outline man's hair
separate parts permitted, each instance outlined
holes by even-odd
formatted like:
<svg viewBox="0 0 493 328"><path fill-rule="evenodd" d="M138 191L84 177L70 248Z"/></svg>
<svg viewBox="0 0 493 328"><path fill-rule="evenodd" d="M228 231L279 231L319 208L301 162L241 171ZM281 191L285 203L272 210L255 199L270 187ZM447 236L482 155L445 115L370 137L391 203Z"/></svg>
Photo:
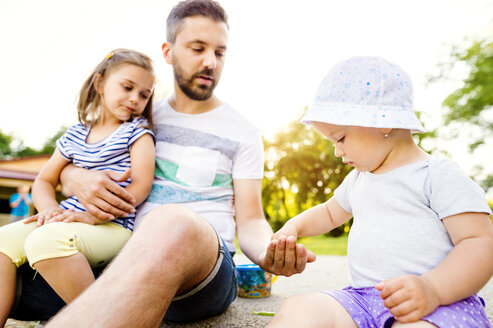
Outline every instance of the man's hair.
<svg viewBox="0 0 493 328"><path fill-rule="evenodd" d="M176 40L176 36L182 27L183 21L185 18L193 16L202 16L210 19L216 22L224 22L229 28L227 20L228 20L227 14L217 1L209 0L185 0L178 3L171 11L167 19L166 26L166 35L167 41L173 44Z"/></svg>

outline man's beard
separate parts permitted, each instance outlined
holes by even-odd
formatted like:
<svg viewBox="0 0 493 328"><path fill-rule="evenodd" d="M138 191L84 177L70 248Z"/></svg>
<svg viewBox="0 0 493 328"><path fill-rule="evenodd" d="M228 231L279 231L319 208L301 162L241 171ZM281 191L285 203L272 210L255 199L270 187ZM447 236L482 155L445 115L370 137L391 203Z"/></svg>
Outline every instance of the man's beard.
<svg viewBox="0 0 493 328"><path fill-rule="evenodd" d="M194 86L194 81L197 76L201 75L205 75L209 76L214 77L214 73L213 70L206 68L201 71L194 74L188 79L178 65L173 65L173 70L175 79L179 87L184 94L193 100L200 101L204 101L208 99L212 96L214 90L217 84L217 80L214 78L210 86L204 85Z"/></svg>

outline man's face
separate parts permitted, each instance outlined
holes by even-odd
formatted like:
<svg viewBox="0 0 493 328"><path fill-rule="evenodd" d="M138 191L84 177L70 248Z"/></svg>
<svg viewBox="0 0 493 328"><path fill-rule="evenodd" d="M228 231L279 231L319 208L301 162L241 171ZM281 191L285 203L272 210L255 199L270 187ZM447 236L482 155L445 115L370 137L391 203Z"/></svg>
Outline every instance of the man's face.
<svg viewBox="0 0 493 328"><path fill-rule="evenodd" d="M209 99L212 95L221 75L225 59L226 48L228 37L228 30L226 24L222 22L216 22L208 18L198 16L185 18L177 34L175 43L171 46L170 59L167 58L168 63L172 63L176 83L180 89L185 95L194 100L203 101Z"/></svg>

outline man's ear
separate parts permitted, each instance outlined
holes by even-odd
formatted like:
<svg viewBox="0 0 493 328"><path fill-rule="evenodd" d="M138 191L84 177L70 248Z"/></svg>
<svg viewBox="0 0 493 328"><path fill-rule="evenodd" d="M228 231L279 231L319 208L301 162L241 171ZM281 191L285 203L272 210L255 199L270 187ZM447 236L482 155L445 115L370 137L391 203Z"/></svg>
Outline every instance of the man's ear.
<svg viewBox="0 0 493 328"><path fill-rule="evenodd" d="M162 45L162 50L163 56L166 61L168 64L172 64L173 63L172 58L172 44L168 42L164 42Z"/></svg>

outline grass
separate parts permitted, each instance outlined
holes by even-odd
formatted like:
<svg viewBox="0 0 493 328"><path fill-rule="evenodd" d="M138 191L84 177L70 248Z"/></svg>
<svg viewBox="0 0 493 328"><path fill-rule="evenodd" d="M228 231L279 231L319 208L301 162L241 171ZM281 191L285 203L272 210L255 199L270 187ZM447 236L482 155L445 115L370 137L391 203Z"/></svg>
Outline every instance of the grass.
<svg viewBox="0 0 493 328"><path fill-rule="evenodd" d="M299 238L298 243L304 244L309 250L313 252L317 255L347 255L346 251L347 249L347 234L339 237L329 237L321 235L321 236ZM239 247L236 238L235 243L238 253L242 253Z"/></svg>

